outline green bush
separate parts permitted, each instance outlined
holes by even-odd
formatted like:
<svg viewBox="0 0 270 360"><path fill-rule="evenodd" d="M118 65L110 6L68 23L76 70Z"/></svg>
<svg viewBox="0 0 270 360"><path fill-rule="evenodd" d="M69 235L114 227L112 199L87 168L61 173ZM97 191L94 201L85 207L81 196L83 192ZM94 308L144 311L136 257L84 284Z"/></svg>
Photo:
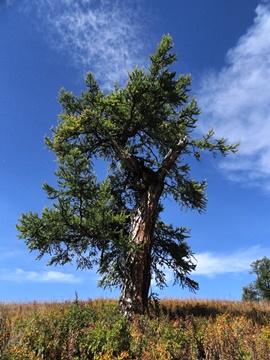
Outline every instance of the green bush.
<svg viewBox="0 0 270 360"><path fill-rule="evenodd" d="M137 316L131 322L117 312L117 301L101 300L85 302L80 301L60 303L0 304L0 360L7 360L124 360L151 360L155 359L164 360L213 360L217 359L236 360L270 360L270 304L213 301L175 300L165 300L161 301L158 311L153 310L149 316Z"/></svg>

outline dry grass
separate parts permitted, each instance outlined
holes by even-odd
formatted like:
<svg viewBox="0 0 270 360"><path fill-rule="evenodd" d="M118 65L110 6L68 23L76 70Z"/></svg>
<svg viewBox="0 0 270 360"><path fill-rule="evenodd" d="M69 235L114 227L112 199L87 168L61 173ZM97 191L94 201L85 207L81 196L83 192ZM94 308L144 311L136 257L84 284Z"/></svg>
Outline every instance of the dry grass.
<svg viewBox="0 0 270 360"><path fill-rule="evenodd" d="M131 323L117 313L117 300L98 299L86 301L64 302L0 303L0 360L47 360L130 359L198 360L202 359L215 360L270 360L270 304L235 301L207 300L185 300L163 299L157 304L153 304L149 316L138 316Z"/></svg>

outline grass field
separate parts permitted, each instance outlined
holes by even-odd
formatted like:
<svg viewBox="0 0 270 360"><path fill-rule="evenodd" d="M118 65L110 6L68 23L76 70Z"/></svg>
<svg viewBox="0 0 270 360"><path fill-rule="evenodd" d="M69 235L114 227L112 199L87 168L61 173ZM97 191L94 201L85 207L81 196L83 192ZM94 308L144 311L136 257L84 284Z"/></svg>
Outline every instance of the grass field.
<svg viewBox="0 0 270 360"><path fill-rule="evenodd" d="M270 360L270 303L255 303L214 300L175 300L165 299L152 306L149 316L137 316L131 323L118 313L116 300L97 299L88 301L32 303L0 303L0 360L38 360L101 359L105 360L118 359L137 359L148 360L153 359L168 360L172 359L189 360L209 359L236 360Z"/></svg>

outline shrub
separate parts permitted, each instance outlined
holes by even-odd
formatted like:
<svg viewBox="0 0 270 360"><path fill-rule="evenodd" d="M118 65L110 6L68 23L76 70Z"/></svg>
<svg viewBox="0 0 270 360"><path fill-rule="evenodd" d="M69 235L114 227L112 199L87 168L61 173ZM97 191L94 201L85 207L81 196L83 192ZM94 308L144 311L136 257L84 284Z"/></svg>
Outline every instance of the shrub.
<svg viewBox="0 0 270 360"><path fill-rule="evenodd" d="M150 316L137 316L131 322L117 312L117 301L99 300L82 302L15 304L0 304L0 360L7 360L124 360L152 360L156 359L173 360L213 360L217 359L236 360L270 360L270 306L266 303L228 302L224 301L166 300L160 302L158 311L152 310Z"/></svg>

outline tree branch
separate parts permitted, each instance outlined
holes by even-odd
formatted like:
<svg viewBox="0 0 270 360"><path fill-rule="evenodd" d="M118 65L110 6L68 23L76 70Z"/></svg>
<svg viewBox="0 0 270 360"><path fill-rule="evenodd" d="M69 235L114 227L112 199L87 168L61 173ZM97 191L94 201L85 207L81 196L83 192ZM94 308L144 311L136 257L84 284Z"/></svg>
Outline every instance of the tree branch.
<svg viewBox="0 0 270 360"><path fill-rule="evenodd" d="M135 156L132 155L128 152L121 146L116 142L117 141L112 140L112 144L115 151L115 153L129 171L135 174L139 172L141 165L141 163L137 160Z"/></svg>
<svg viewBox="0 0 270 360"><path fill-rule="evenodd" d="M176 146L175 149L169 149L162 162L162 164L159 170L158 169L158 173L164 180L168 172L172 167L175 163L175 162L181 153L182 150L186 147L187 143L187 138L185 135L184 137L179 139L179 141Z"/></svg>

